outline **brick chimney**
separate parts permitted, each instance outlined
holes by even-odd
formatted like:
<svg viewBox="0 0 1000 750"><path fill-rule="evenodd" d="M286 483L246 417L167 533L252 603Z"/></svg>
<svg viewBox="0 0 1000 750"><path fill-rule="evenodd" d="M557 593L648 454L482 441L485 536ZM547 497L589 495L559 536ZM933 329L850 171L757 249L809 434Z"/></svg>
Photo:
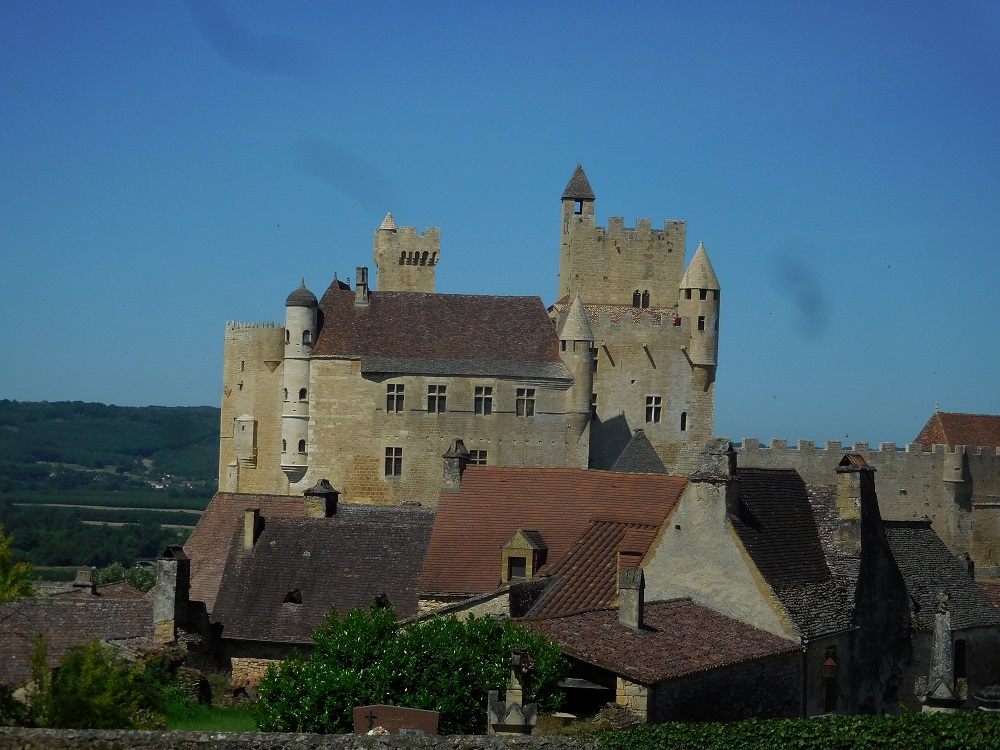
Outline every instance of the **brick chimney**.
<svg viewBox="0 0 1000 750"><path fill-rule="evenodd" d="M244 518L244 542L243 547L244 551L252 551L262 529L262 519L260 515L260 508L246 508Z"/></svg>
<svg viewBox="0 0 1000 750"><path fill-rule="evenodd" d="M622 551L618 552L618 568L619 622L630 629L638 631L642 629L644 601L644 585L643 572L640 566L642 556L639 552Z"/></svg>

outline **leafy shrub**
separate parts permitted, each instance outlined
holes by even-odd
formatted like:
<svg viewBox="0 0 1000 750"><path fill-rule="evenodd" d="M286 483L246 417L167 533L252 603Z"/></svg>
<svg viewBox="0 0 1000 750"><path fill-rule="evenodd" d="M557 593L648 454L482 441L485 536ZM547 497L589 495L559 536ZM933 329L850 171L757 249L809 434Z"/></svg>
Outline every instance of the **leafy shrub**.
<svg viewBox="0 0 1000 750"><path fill-rule="evenodd" d="M437 618L398 629L392 608L373 608L370 613L355 609L340 620L334 610L314 633L315 650L309 659L297 654L271 669L259 686L255 717L261 731L350 732L353 728L353 706L382 703L441 712L438 725L442 733L482 733L485 729L485 700L488 689L503 689L508 682L510 650L515 646L524 647L534 664L532 698L546 708L555 708L560 700L556 685L567 669L558 646L511 623L473 616L463 621L453 617Z"/></svg>
<svg viewBox="0 0 1000 750"><path fill-rule="evenodd" d="M23 562L14 562L12 546L13 539L11 535L5 535L2 523L0 523L0 604L32 593L32 585L31 581L32 571L31 565Z"/></svg>
<svg viewBox="0 0 1000 750"><path fill-rule="evenodd" d="M156 576L154 570L135 568L127 568L118 561L104 568L95 571L93 575L96 585L102 585L124 581L144 592L151 590L155 584Z"/></svg>
<svg viewBox="0 0 1000 750"><path fill-rule="evenodd" d="M1000 748L1000 717L977 711L954 713L909 713L898 716L835 716L811 719L750 720L725 724L715 723L667 723L602 735L599 741L600 750L776 750L780 748L809 748L813 750L874 750L904 748L915 750L936 750L940 748Z"/></svg>

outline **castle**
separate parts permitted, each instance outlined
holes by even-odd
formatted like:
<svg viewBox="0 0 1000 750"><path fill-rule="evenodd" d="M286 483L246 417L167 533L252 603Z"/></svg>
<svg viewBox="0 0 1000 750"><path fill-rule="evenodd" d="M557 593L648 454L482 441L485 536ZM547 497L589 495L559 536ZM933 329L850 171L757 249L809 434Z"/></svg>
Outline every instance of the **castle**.
<svg viewBox="0 0 1000 750"><path fill-rule="evenodd" d="M513 467L610 468L639 427L669 471L682 475L693 469L702 446L712 436L721 290L707 253L700 244L685 271L686 227L684 221L667 220L662 231L643 218L631 229L612 216L607 228L595 225L595 194L579 164L562 195L559 298L548 310L537 297L438 294L434 290L435 270L441 259L440 229L397 226L389 213L374 234L375 286L369 285L368 267L357 267L354 288L335 277L320 300L302 284L287 297L284 325L229 323L226 328L219 481L222 492L297 495L324 478L351 502L434 505L443 484L442 456L461 463Z"/></svg>

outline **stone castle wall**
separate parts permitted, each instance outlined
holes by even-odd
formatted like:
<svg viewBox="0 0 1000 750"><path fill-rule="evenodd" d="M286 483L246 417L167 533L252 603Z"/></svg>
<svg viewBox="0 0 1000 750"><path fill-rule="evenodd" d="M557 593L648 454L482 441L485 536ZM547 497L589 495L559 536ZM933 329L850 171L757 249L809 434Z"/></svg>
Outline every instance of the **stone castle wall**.
<svg viewBox="0 0 1000 750"><path fill-rule="evenodd" d="M374 257L377 268L377 290L384 291L434 292L435 284L435 268L440 259L440 228L427 228L423 234L417 232L417 228L411 226L390 230L376 229Z"/></svg>
<svg viewBox="0 0 1000 750"><path fill-rule="evenodd" d="M219 487L221 491L286 494L289 483L280 469L282 395L282 363L284 355L284 327L273 323L255 324L229 322L226 328L224 352L223 391L220 426L220 440ZM253 430L254 435L241 439L239 449L233 435L237 419L247 415L254 418L254 422L240 425L245 436L247 430Z"/></svg>
<svg viewBox="0 0 1000 750"><path fill-rule="evenodd" d="M443 479L443 457L454 439L461 438L469 451L486 451L488 466L566 466L586 469L589 431L580 434L569 428L570 421L564 413L565 383L527 382L490 378L404 376L389 378L362 376L358 360L313 359L310 389L312 396L309 433L309 469L300 486L308 486L326 477L348 502L395 503L414 501L433 507L437 502ZM516 388L535 388L534 416L520 418L515 412ZM493 388L492 415L478 415L473 411L476 386ZM446 386L446 412L428 413L428 386ZM402 448L402 470L399 477L385 476L386 448ZM387 385L403 385L403 410L387 412Z"/></svg>
<svg viewBox="0 0 1000 750"><path fill-rule="evenodd" d="M867 443L857 442L846 448L840 440L828 441L820 448L813 441L803 440L790 447L786 440L772 440L769 447L764 447L757 438L745 438L737 448L739 466L765 468L795 468L809 485L836 485L835 467L845 451L859 453L876 471L875 477L880 509L883 517L890 520L912 520L928 516L934 529L953 552L969 552L975 561L977 574L992 576L1000 575L1000 449L991 447L960 447L950 451L946 446L936 445L932 451L925 451L920 444L908 444L900 450L895 443L881 443L876 450ZM956 502L951 493L954 489L968 494L967 502Z"/></svg>

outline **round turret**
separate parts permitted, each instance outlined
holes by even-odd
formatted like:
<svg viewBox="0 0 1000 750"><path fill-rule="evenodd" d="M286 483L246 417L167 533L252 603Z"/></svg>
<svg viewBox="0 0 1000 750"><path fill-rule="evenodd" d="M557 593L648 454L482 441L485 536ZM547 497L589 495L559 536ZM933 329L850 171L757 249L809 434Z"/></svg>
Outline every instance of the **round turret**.
<svg viewBox="0 0 1000 750"><path fill-rule="evenodd" d="M679 315L690 320L690 336L688 354L692 364L703 366L717 366L719 317L720 307L720 285L703 244L700 243L680 284Z"/></svg>
<svg viewBox="0 0 1000 750"><path fill-rule="evenodd" d="M303 280L301 286L290 294L286 301L285 340L285 353L283 363L283 395L281 467L292 484L302 479L308 467L308 432L310 372L310 361L311 351L317 335L318 309L318 299L306 288Z"/></svg>
<svg viewBox="0 0 1000 750"><path fill-rule="evenodd" d="M318 305L318 301L315 295L305 287L303 278L301 285L288 296L285 303L286 307L301 307L316 308Z"/></svg>

